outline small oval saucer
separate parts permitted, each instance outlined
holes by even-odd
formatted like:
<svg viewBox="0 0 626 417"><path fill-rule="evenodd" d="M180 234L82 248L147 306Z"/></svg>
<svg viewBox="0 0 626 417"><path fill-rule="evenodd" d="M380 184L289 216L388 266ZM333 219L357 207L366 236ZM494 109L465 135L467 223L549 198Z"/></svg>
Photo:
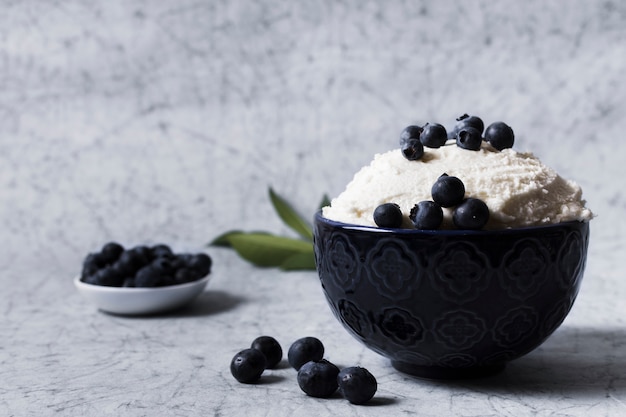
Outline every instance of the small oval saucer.
<svg viewBox="0 0 626 417"><path fill-rule="evenodd" d="M74 277L74 284L83 297L92 302L102 311L120 315L147 315L167 312L181 307L193 301L205 288L209 281L210 274L199 280L183 284L149 288L147 287L140 288L112 287L89 284L81 281L80 276Z"/></svg>

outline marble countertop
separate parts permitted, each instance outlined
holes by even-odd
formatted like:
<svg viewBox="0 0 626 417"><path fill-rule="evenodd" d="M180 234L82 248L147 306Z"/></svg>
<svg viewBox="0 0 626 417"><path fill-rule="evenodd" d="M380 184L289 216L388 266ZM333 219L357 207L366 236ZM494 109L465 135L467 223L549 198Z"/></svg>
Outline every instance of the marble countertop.
<svg viewBox="0 0 626 417"><path fill-rule="evenodd" d="M626 63L621 54L626 40L626 3L608 1L522 2L352 1L289 2L259 1L45 1L3 2L0 17L0 411L1 416L313 416L610 416L626 416L626 269L622 260L626 244L626 197L620 179L626 177L626 142L621 140L626 103ZM373 154L396 146L398 133L408 124L427 121L449 122L466 111L490 120L505 120L516 129L516 148L531 151L563 175L579 183L594 214L587 267L579 297L564 324L538 349L510 363L503 374L475 381L439 382L413 378L395 371L385 359L362 346L341 327L328 308L315 272L287 272L253 267L228 250L204 245L229 228L290 233L273 212L266 193L269 186L288 198L300 212L312 214L325 193L334 197ZM205 292L188 308L166 315L133 318L103 314L81 297L71 283L85 255L111 239L129 245L165 242L178 251L205 250L214 258L213 276ZM294 371L285 365L266 373L259 385L238 384L228 372L232 356L261 334L275 336L285 349L300 336L316 336L325 343L328 359L342 366L361 365L377 377L380 388L369 406L353 406L338 396L325 400L306 397L297 385Z"/></svg>

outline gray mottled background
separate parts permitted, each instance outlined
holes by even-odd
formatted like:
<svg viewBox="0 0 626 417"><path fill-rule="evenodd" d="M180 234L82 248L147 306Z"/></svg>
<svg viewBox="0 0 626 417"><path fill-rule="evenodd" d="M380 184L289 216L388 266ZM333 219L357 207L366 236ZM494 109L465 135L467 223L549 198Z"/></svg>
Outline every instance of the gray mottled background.
<svg viewBox="0 0 626 417"><path fill-rule="evenodd" d="M581 184L592 209L599 215L593 226L596 239L623 235L624 196L620 184L625 174L625 143L621 138L626 89L623 82L626 6L620 1L489 2L485 1L297 1L4 1L0 21L0 240L11 242L0 258L0 266L31 256L22 249L63 262L110 238L126 242L165 241L197 247L229 228L283 230L267 201L267 186L286 196L307 216L313 213L324 192L334 197L373 154L396 146L399 131L411 122L439 121L449 126L460 113L474 113L489 121L504 120L516 129L518 150L532 150L545 162Z"/></svg>

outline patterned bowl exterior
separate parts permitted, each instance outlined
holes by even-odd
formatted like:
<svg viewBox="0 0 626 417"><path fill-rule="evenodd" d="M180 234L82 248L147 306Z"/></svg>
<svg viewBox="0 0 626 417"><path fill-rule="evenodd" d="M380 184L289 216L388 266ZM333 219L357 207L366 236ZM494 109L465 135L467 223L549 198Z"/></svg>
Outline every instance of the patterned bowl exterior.
<svg viewBox="0 0 626 417"><path fill-rule="evenodd" d="M570 222L554 225L499 231L438 231L394 230L355 226L326 219L318 212L315 218L314 244L317 268L324 293L334 314L349 332L368 347L388 358L396 369L416 376L440 379L474 377L495 373L504 368L506 362L526 354L540 345L562 322L570 311L579 289L585 265L589 236L589 222Z"/></svg>

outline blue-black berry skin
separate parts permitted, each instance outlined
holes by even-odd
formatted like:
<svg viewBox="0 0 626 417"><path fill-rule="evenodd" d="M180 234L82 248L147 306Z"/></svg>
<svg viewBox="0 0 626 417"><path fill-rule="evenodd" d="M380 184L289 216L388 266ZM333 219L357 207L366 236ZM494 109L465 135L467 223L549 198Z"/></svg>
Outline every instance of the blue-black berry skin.
<svg viewBox="0 0 626 417"><path fill-rule="evenodd" d="M468 198L455 208L453 215L453 222L457 228L467 230L480 230L485 226L489 219L489 210L487 205L482 200L475 198Z"/></svg>
<svg viewBox="0 0 626 417"><path fill-rule="evenodd" d="M318 339L310 336L301 338L292 343L288 351L288 362L294 369L298 370L306 363L310 361L318 361L322 359L324 354L324 348L323 343Z"/></svg>
<svg viewBox="0 0 626 417"><path fill-rule="evenodd" d="M402 212L400 208L397 204L393 203L385 203L378 206L374 211L373 215L373 219L377 226L384 228L397 228L401 227L403 221L403 217Z"/></svg>
<svg viewBox="0 0 626 417"><path fill-rule="evenodd" d="M404 145L408 140L413 139L419 139L423 129L422 127L414 125L410 125L412 126L408 126L401 132L400 137L400 145Z"/></svg>
<svg viewBox="0 0 626 417"><path fill-rule="evenodd" d="M135 287L156 287L161 285L162 279L162 272L158 268L151 264L140 269L135 275Z"/></svg>
<svg viewBox="0 0 626 417"><path fill-rule="evenodd" d="M494 122L487 127L484 134L484 139L494 147L498 150L502 150L508 148L512 148L514 144L514 134L513 130L510 126L503 122Z"/></svg>
<svg viewBox="0 0 626 417"><path fill-rule="evenodd" d="M91 253L86 256L83 262L83 266L81 276L83 281L87 281L91 277L104 265L104 261L101 259L101 255L98 253Z"/></svg>
<svg viewBox="0 0 626 417"><path fill-rule="evenodd" d="M172 250L168 245L162 244L158 244L150 248L152 258L167 257L173 256L174 255Z"/></svg>
<svg viewBox="0 0 626 417"><path fill-rule="evenodd" d="M174 275L174 279L176 284L182 284L195 281L201 278L198 274L191 270L182 266L181 268L177 269Z"/></svg>
<svg viewBox="0 0 626 417"><path fill-rule="evenodd" d="M150 265L156 269L162 275L173 275L176 270L173 258L167 257L160 257L153 260Z"/></svg>
<svg viewBox="0 0 626 417"><path fill-rule="evenodd" d="M481 132L478 130L470 126L466 126L459 129L456 138L456 144L461 148L468 150L477 151L481 148L482 140Z"/></svg>
<svg viewBox="0 0 626 417"><path fill-rule="evenodd" d="M108 264L110 264L116 261L124 251L124 247L118 243L114 242L109 242L102 247L101 252L101 256L104 261Z"/></svg>
<svg viewBox="0 0 626 417"><path fill-rule="evenodd" d="M297 376L297 381L301 389L309 396L321 398L327 398L337 391L338 387L338 375L340 371L337 366L326 360L323 359L318 361L310 361L304 364L299 370Z"/></svg>
<svg viewBox="0 0 626 417"><path fill-rule="evenodd" d="M116 263L119 269L124 271L127 276L132 276L136 274L138 270L149 264L150 260L146 253L140 250L134 248L125 251L121 254Z"/></svg>
<svg viewBox="0 0 626 417"><path fill-rule="evenodd" d="M439 204L442 207L451 207L460 204L463 200L465 193L465 187L463 183L459 178L445 174L442 174L431 188L431 195L435 203Z"/></svg>
<svg viewBox="0 0 626 417"><path fill-rule="evenodd" d="M447 132L444 126L438 123L428 123L423 127L423 131L420 136L420 140L422 144L426 147L433 148L438 148L442 146L446 143L448 137Z"/></svg>
<svg viewBox="0 0 626 417"><path fill-rule="evenodd" d="M479 131L481 135L484 130L484 123L480 117L472 115L464 114L456 119L457 121L455 128L458 131L465 127L472 127Z"/></svg>
<svg viewBox="0 0 626 417"><path fill-rule="evenodd" d="M93 281L90 283L94 283L97 285L118 287L122 285L126 276L122 275L111 266L105 266L97 271L93 276Z"/></svg>
<svg viewBox="0 0 626 417"><path fill-rule="evenodd" d="M425 230L434 230L439 228L443 220L443 211L441 206L433 201L421 201L412 208L409 217L413 223L416 229Z"/></svg>
<svg viewBox="0 0 626 417"><path fill-rule="evenodd" d="M210 273L212 259L206 253L190 254L175 254L168 245L160 244L151 247L145 246L138 246L128 249L115 242L109 242L98 252L88 254L84 260L81 273L81 281L95 285L126 287L151 287L181 284L201 279Z"/></svg>
<svg viewBox="0 0 626 417"><path fill-rule="evenodd" d="M274 338L270 336L259 336L251 343L251 348L259 350L265 356L266 360L266 368L269 369L275 368L281 360L283 355L282 349L278 341Z"/></svg>
<svg viewBox="0 0 626 417"><path fill-rule="evenodd" d="M407 160L411 161L415 161L421 159L424 153L424 146L420 140L421 139L412 139L407 140L401 147L401 151L403 155Z"/></svg>
<svg viewBox="0 0 626 417"><path fill-rule="evenodd" d="M201 278L209 274L211 269L212 263L212 259L208 255L203 253L199 253L191 256L188 262L188 267L196 272Z"/></svg>
<svg viewBox="0 0 626 417"><path fill-rule="evenodd" d="M367 402L374 396L377 390L377 383L376 379L367 369L360 367L349 367L341 370L337 376L339 392L351 403L359 405Z"/></svg>
<svg viewBox="0 0 626 417"><path fill-rule="evenodd" d="M266 358L261 352L255 349L249 348L241 351L236 354L231 361L230 368L231 373L236 380L242 383L255 383L261 376L266 367Z"/></svg>

